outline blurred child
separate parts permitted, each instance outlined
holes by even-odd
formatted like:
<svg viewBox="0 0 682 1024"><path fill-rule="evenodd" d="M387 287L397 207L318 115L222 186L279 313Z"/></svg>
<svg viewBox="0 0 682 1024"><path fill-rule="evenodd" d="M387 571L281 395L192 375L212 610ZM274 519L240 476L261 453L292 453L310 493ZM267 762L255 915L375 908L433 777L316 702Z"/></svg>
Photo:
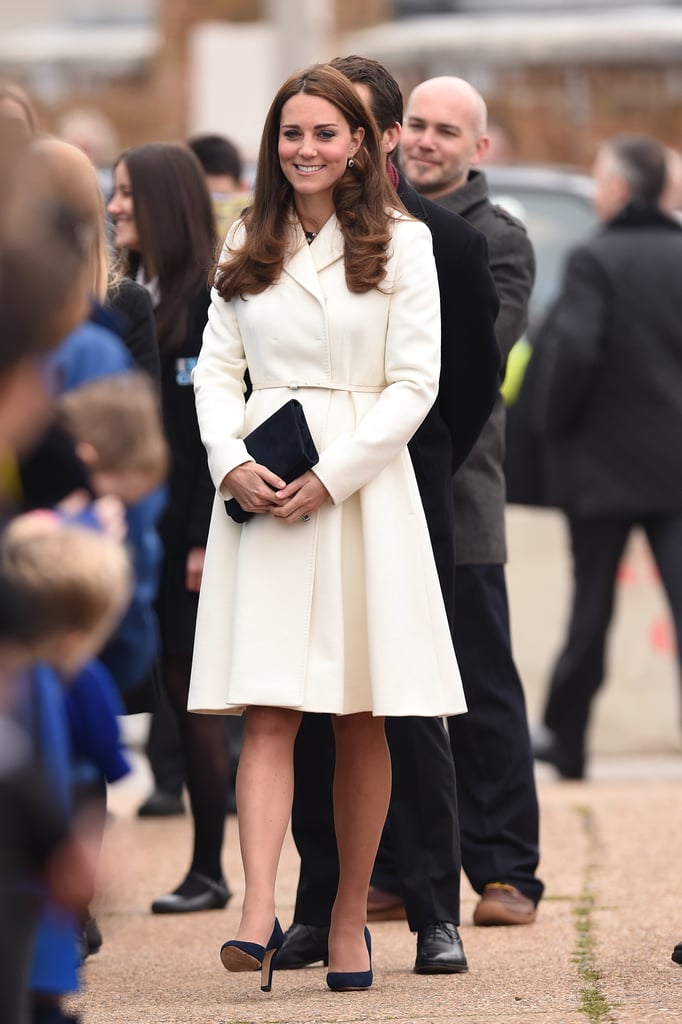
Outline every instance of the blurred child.
<svg viewBox="0 0 682 1024"><path fill-rule="evenodd" d="M30 986L34 999L33 1022L69 1020L60 1010L61 995L77 987L76 913L83 914L92 895L96 857L90 830L72 816L73 747L63 689L101 647L122 616L131 592L131 571L127 553L118 540L84 526L65 522L54 513L35 513L13 519L0 538L0 585L12 596L13 618L0 643L0 667L6 693L8 674L42 659L25 677L22 714L23 734L9 715L0 718L4 755L0 770L0 806L3 828L0 837L0 974L3 996L3 1023L25 1022L28 959L34 937ZM41 901L39 889L30 885L31 878L49 883ZM7 756L11 745L17 752L7 767ZM36 932L36 914L42 905L40 922ZM28 750L27 738L33 742L33 755Z"/></svg>
<svg viewBox="0 0 682 1024"><path fill-rule="evenodd" d="M16 611L12 642L4 647L5 657L16 663L46 661L68 677L98 652L118 623L130 597L131 575L129 557L120 542L91 528L63 521L56 513L46 511L19 516L10 522L0 539L0 576L12 595Z"/></svg>
<svg viewBox="0 0 682 1024"><path fill-rule="evenodd" d="M94 380L62 395L56 401L56 419L74 441L76 452L86 467L93 492L97 495L114 495L127 505L134 504L164 481L168 470L168 449L161 422L158 397L148 376L140 371Z"/></svg>

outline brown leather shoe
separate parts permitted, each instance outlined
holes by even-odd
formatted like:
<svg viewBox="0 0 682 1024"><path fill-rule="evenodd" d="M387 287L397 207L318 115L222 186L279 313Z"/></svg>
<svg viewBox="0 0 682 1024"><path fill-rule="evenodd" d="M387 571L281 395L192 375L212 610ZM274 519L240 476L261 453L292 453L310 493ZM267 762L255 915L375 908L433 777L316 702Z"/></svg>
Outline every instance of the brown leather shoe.
<svg viewBox="0 0 682 1024"><path fill-rule="evenodd" d="M370 885L367 904L367 920L371 922L393 920L402 920L406 918L406 913L403 901L401 897L377 888Z"/></svg>
<svg viewBox="0 0 682 1024"><path fill-rule="evenodd" d="M481 898L474 911L473 920L475 925L482 926L525 925L533 923L536 917L536 907L532 900L527 897L518 889L511 885L495 882L485 886Z"/></svg>

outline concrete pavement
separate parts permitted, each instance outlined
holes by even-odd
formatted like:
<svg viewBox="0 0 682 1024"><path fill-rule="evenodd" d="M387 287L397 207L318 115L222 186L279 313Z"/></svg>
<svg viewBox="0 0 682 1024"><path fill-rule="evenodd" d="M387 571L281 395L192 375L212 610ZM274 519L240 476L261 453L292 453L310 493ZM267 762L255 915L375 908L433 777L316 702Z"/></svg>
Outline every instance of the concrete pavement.
<svg viewBox="0 0 682 1024"><path fill-rule="evenodd" d="M504 929L479 929L470 924L476 897L465 883L461 933L471 969L467 975L425 978L411 973L416 941L401 921L373 925L375 984L368 993L331 994L326 988L323 967L275 974L272 994L260 993L258 975L229 975L217 958L221 943L232 935L238 920L242 880L236 819L229 818L224 863L234 898L225 910L185 916L155 917L147 911L152 898L174 886L185 871L189 846L188 819L137 820L133 810L145 792L143 773L112 791L113 818L108 825L102 863L102 884L96 912L105 940L101 951L85 963L85 990L76 1002L86 1024L354 1024L384 1021L403 1024L464 1022L474 1024L584 1024L589 1021L623 1024L662 1024L679 1020L682 1013L682 969L669 960L673 945L682 938L682 904L679 886L678 852L682 844L681 780L660 775L667 763L646 761L644 774L636 757L619 761L618 776L583 783L539 782L542 814L542 875L548 888L534 926ZM284 925L290 922L298 864L293 843L286 841L278 893L278 912Z"/></svg>

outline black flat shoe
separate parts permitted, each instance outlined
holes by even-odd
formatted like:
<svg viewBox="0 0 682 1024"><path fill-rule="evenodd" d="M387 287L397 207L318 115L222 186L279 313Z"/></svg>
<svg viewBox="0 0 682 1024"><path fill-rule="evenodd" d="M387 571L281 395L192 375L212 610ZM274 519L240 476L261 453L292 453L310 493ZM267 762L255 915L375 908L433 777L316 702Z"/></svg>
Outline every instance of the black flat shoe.
<svg viewBox="0 0 682 1024"><path fill-rule="evenodd" d="M676 964L682 965L682 942L678 942L674 948L671 958Z"/></svg>
<svg viewBox="0 0 682 1024"><path fill-rule="evenodd" d="M223 909L227 904L232 895L224 878L217 881L196 872L190 872L178 890L158 898L151 903L151 912L157 914L166 914L189 913L208 910ZM191 894L181 892L183 888L189 889Z"/></svg>
<svg viewBox="0 0 682 1024"><path fill-rule="evenodd" d="M319 962L326 966L328 965L328 927L293 923L285 933L284 941L277 955L277 970L290 970L303 968Z"/></svg>
<svg viewBox="0 0 682 1024"><path fill-rule="evenodd" d="M156 817L177 816L185 814L185 806L181 795L161 790L155 790L139 807L136 814L141 817Z"/></svg>
<svg viewBox="0 0 682 1024"><path fill-rule="evenodd" d="M464 973L468 971L468 965L457 927L452 922L436 922L418 930L417 951L414 972L420 974L449 974Z"/></svg>

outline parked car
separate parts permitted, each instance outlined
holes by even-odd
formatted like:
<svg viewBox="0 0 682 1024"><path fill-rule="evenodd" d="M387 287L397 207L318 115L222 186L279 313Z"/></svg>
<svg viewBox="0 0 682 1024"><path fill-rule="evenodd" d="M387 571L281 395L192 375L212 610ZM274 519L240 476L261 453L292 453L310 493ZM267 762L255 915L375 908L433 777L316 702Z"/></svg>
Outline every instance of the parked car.
<svg viewBox="0 0 682 1024"><path fill-rule="evenodd" d="M539 165L483 165L482 169L487 177L492 201L504 207L523 222L527 229L536 253L536 281L530 300L529 329L531 336L559 290L566 255L597 228L598 220L592 206L593 184L590 175L575 170Z"/></svg>

